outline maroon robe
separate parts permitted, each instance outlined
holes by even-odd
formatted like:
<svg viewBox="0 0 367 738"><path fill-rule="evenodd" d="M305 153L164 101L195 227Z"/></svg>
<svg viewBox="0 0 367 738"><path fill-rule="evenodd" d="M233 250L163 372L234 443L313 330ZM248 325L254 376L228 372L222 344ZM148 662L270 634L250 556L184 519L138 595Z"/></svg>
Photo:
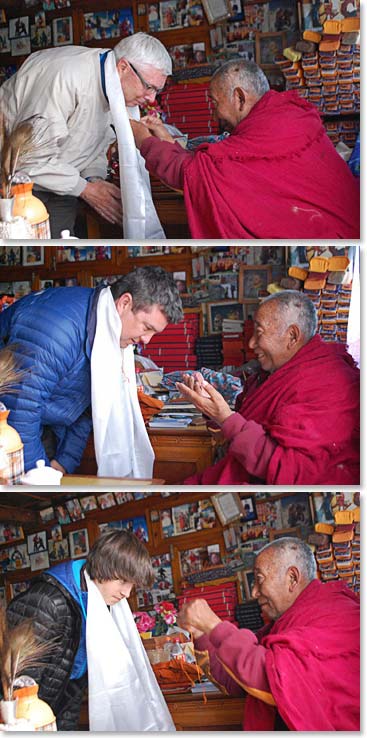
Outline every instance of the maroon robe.
<svg viewBox="0 0 367 738"><path fill-rule="evenodd" d="M288 610L271 625L264 628L256 636L246 629L238 630L234 624L227 622L220 623L208 634L196 640L195 645L199 651L209 650L212 675L229 693L238 695L242 689L248 692L245 703L243 730L264 731L274 730L277 711L289 729L295 731L358 731L360 715L360 627L358 598L343 582L322 583L315 579L307 586Z"/></svg>
<svg viewBox="0 0 367 738"><path fill-rule="evenodd" d="M183 189L191 236L196 239L221 238L288 238L359 238L359 184L328 138L316 108L292 91L281 93L269 91L254 106L247 117L238 124L229 137L221 142L200 145L194 154L184 151L180 145L158 140L152 137L146 139L140 149L148 170L175 189Z"/></svg>
<svg viewBox="0 0 367 738"><path fill-rule="evenodd" d="M239 411L228 418L222 428L230 442L226 456L213 466L185 480L186 484L208 484L235 485L264 482L268 484L359 484L359 371L343 345L323 342L317 334L289 361L273 373L259 387L253 383L245 396Z"/></svg>

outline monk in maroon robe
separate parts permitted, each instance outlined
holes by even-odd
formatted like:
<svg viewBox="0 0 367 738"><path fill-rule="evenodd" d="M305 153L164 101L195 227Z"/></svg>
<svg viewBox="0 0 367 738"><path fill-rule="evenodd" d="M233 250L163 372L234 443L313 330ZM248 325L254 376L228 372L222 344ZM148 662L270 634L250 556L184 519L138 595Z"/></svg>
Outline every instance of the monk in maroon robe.
<svg viewBox="0 0 367 738"><path fill-rule="evenodd" d="M257 599L263 616L269 623L256 634L246 628L238 629L235 624L220 619L203 599L191 600L184 605L178 616L178 623L193 634L197 651L208 651L211 675L230 695L246 694L243 726L244 730L264 731L279 730L306 731L358 731L360 716L360 642L359 598L341 581L322 583L316 578L316 563L311 549L301 539L286 537L275 541L262 549L256 558L254 570L255 582L252 588L252 597Z"/></svg>
<svg viewBox="0 0 367 738"><path fill-rule="evenodd" d="M238 411L232 411L220 393L201 379L201 375L186 377L187 384L177 383L178 388L184 396L220 427L229 444L226 455L216 464L185 480L186 484L225 485L256 484L359 484L359 402L359 371L344 345L324 342L316 332L317 320L315 306L304 293L285 291L264 299L256 314L254 334L249 343L262 367L262 374L250 380L240 400Z"/></svg>
<svg viewBox="0 0 367 738"><path fill-rule="evenodd" d="M218 143L201 144L194 153L186 151L166 135L164 126L153 121L149 131L143 124L132 122L135 140L150 172L174 189L183 190L191 237L197 239L312 238L358 238L360 233L359 218L359 184L328 138L317 109L294 91L282 92L270 91L265 75L255 63L237 59L222 66L212 78L210 92L216 115L232 134ZM160 135L168 140L159 140Z"/></svg>

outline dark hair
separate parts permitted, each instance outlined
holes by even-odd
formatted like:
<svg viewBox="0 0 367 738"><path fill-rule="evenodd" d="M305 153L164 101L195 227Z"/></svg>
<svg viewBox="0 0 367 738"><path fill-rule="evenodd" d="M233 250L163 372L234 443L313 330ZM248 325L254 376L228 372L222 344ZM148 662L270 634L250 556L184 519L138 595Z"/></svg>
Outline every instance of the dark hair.
<svg viewBox="0 0 367 738"><path fill-rule="evenodd" d="M317 328L317 312L314 304L308 296L302 292L295 290L284 290L284 291L276 293L267 297L261 302L260 307L265 304L271 302L278 306L289 326L292 322L296 322L303 334L304 338L308 341L315 335Z"/></svg>
<svg viewBox="0 0 367 738"><path fill-rule="evenodd" d="M136 585L140 587L150 587L154 580L154 574L149 553L147 549L131 531L111 529L103 532L97 539L90 550L86 562L86 570L91 579L101 582L119 579Z"/></svg>
<svg viewBox="0 0 367 738"><path fill-rule="evenodd" d="M115 282L111 284L111 292L114 300L117 300L123 293L131 293L133 300L133 312L135 313L140 310L144 310L156 304L161 310L169 323L177 323L182 320L183 316L182 304L179 292L174 280L172 274L159 267L146 266L137 268L133 271L123 276Z"/></svg>
<svg viewBox="0 0 367 738"><path fill-rule="evenodd" d="M274 554L286 554L294 557L294 562L299 568L303 576L309 581L311 581L316 578L317 570L316 561L312 550L309 545L297 537L286 536L275 540L266 545L258 552L257 556L259 556L266 550L270 550L274 551Z"/></svg>

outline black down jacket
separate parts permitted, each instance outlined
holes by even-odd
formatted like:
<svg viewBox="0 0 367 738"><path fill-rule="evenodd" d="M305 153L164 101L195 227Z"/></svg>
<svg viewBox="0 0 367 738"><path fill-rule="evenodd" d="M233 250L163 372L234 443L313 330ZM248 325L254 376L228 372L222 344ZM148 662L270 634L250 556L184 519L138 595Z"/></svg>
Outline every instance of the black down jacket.
<svg viewBox="0 0 367 738"><path fill-rule="evenodd" d="M9 625L14 625L24 619L31 618L34 624L36 634L43 641L58 639L53 644L42 665L32 668L27 668L27 674L35 679L39 685L39 697L47 702L55 714L59 731L77 730L83 692L87 682L87 674L76 680L69 679L80 639L82 616L78 605L61 583L47 573L43 573L33 581L29 589L15 597L7 607Z"/></svg>

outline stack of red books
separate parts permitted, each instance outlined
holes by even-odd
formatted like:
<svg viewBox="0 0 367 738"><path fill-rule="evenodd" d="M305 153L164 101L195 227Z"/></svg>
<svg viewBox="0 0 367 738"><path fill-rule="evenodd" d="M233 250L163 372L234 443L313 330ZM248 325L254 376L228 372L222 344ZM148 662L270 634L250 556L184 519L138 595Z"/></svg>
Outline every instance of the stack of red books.
<svg viewBox="0 0 367 738"><path fill-rule="evenodd" d="M199 334L199 317L198 313L185 313L183 322L176 324L168 324L162 333L155 335L143 350L143 355L151 359L158 366L163 368L164 373L189 369L194 370L197 368L197 357L195 353L195 344Z"/></svg>
<svg viewBox="0 0 367 738"><path fill-rule="evenodd" d="M218 123L214 121L212 113L213 105L209 95L209 83L187 83L183 84L176 84L169 87L161 94L161 99L160 103L161 107L167 116L167 123L175 126L180 130L191 138L213 134L218 134Z"/></svg>
<svg viewBox="0 0 367 738"><path fill-rule="evenodd" d="M222 619L227 620L232 622L236 622L235 614L238 603L237 589L235 582L224 582L217 585L203 585L190 588L184 590L182 595L178 596L179 609L189 600L198 598L205 599L216 615Z"/></svg>

